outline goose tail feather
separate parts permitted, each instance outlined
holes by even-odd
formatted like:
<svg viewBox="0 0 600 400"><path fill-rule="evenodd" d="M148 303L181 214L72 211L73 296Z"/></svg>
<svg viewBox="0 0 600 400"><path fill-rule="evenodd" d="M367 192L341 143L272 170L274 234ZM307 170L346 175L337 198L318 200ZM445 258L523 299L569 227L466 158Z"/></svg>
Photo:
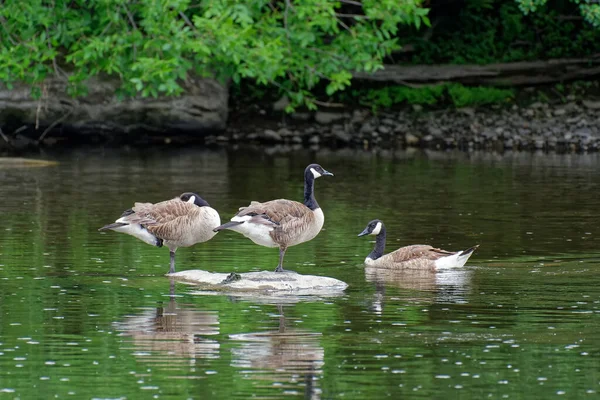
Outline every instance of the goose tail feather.
<svg viewBox="0 0 600 400"><path fill-rule="evenodd" d="M122 227L129 224L123 223L112 223L107 225L106 225L98 229L98 231L112 230L113 229Z"/></svg>
<svg viewBox="0 0 600 400"><path fill-rule="evenodd" d="M462 268L466 263L475 250L480 246L476 245L467 249L456 253L449 256L438 259L435 263L437 269Z"/></svg>
<svg viewBox="0 0 600 400"><path fill-rule="evenodd" d="M230 221L213 229L214 232L218 232L222 230L228 229L232 227L237 226L244 223L246 221Z"/></svg>

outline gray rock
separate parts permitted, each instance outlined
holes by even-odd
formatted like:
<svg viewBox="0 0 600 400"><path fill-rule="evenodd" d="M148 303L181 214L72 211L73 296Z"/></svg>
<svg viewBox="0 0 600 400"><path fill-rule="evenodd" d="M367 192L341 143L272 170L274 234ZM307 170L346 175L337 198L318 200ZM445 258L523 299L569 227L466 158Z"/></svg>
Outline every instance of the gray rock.
<svg viewBox="0 0 600 400"><path fill-rule="evenodd" d="M298 136L294 136L293 138L292 136L291 142L297 144L301 144L302 142L302 138Z"/></svg>
<svg viewBox="0 0 600 400"><path fill-rule="evenodd" d="M535 102L531 104L530 103L529 108L534 109L539 109L544 107L544 104L540 102Z"/></svg>
<svg viewBox="0 0 600 400"><path fill-rule="evenodd" d="M269 141L273 141L277 142L282 141L282 137L276 132L272 130L268 129L264 130L260 138Z"/></svg>
<svg viewBox="0 0 600 400"><path fill-rule="evenodd" d="M462 107L464 108L459 108L457 111L469 117L474 117L475 115L475 111L473 108L467 107Z"/></svg>
<svg viewBox="0 0 600 400"><path fill-rule="evenodd" d="M311 119L312 118L312 114L307 112L295 112L291 114L291 118L294 120L301 121L307 121Z"/></svg>
<svg viewBox="0 0 600 400"><path fill-rule="evenodd" d="M381 124L384 125L390 126L394 126L396 123L393 119L388 117L389 118L384 118L381 120Z"/></svg>
<svg viewBox="0 0 600 400"><path fill-rule="evenodd" d="M553 113L554 116L561 116L566 115L567 111L565 108L558 108L554 110Z"/></svg>
<svg viewBox="0 0 600 400"><path fill-rule="evenodd" d="M353 111L350 123L354 124L363 122L368 116L369 112L365 110L358 110L358 109Z"/></svg>
<svg viewBox="0 0 600 400"><path fill-rule="evenodd" d="M437 138L441 138L444 136L442 130L436 127L429 127L428 132L429 130L429 134Z"/></svg>
<svg viewBox="0 0 600 400"><path fill-rule="evenodd" d="M600 101L587 100L583 100L582 102L583 106L589 109L594 110L600 110Z"/></svg>
<svg viewBox="0 0 600 400"><path fill-rule="evenodd" d="M184 94L178 97L138 98L119 99L116 93L120 83L117 79L91 78L84 83L88 92L85 96L74 99L68 93L68 83L67 79L50 76L43 82L48 94L40 101L31 97L31 88L28 84L16 83L11 90L4 86L0 87L0 108L2 112L0 119L0 126L4 124L6 116L18 116L23 125L34 124L39 120L40 127L47 126L58 120L66 127L82 130L98 132L106 128L110 133L127 132L138 129L157 131L169 129L184 131L193 134L224 131L228 112L228 90L216 80L190 77L183 84ZM97 121L110 121L110 124L99 125Z"/></svg>
<svg viewBox="0 0 600 400"><path fill-rule="evenodd" d="M316 135L310 137L309 142L311 144L319 144L320 140L320 137Z"/></svg>
<svg viewBox="0 0 600 400"><path fill-rule="evenodd" d="M389 134L392 130L389 126L381 125L378 127L378 131L383 134Z"/></svg>
<svg viewBox="0 0 600 400"><path fill-rule="evenodd" d="M415 112L419 112L423 111L423 107L421 105L417 104L413 104L412 107L413 111Z"/></svg>
<svg viewBox="0 0 600 400"><path fill-rule="evenodd" d="M315 113L315 121L321 124L329 124L333 122L341 120L344 118L344 114L340 113L335 113L319 111Z"/></svg>
<svg viewBox="0 0 600 400"><path fill-rule="evenodd" d="M372 126L370 122L367 122L363 124L360 129L359 132L363 134L369 134L373 132L374 131L374 127Z"/></svg>
<svg viewBox="0 0 600 400"><path fill-rule="evenodd" d="M286 107L290 104L290 101L288 97L284 95L277 101L273 104L273 110L276 111L284 111Z"/></svg>
<svg viewBox="0 0 600 400"><path fill-rule="evenodd" d="M573 133L573 135L582 137L587 138L591 136L592 136L592 132L590 128L586 127L584 127L582 128L576 129Z"/></svg>
<svg viewBox="0 0 600 400"><path fill-rule="evenodd" d="M170 278L182 281L194 283L207 290L218 291L253 292L268 292L281 291L298 293L303 291L310 295L314 291L342 291L346 289L348 285L344 282L334 278L310 275L305 275L294 272L287 272L279 273L266 271L243 273L234 273L230 274L224 273L213 273L201 270L188 270L166 275Z"/></svg>
<svg viewBox="0 0 600 400"><path fill-rule="evenodd" d="M277 131L277 133L282 137L288 137L293 135L292 131L287 128L282 128Z"/></svg>
<svg viewBox="0 0 600 400"><path fill-rule="evenodd" d="M418 145L420 141L419 137L411 133L406 133L405 136L405 140L407 145Z"/></svg>
<svg viewBox="0 0 600 400"><path fill-rule="evenodd" d="M343 131L335 131L334 133L333 131L333 136L339 141L344 143L348 143L352 140L352 136L349 134Z"/></svg>

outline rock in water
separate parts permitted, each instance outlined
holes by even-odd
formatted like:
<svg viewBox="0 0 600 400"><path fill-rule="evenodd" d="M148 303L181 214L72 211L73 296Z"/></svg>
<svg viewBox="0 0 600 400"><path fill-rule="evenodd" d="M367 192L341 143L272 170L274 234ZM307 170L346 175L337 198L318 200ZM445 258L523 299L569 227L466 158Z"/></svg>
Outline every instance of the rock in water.
<svg viewBox="0 0 600 400"><path fill-rule="evenodd" d="M201 270L187 270L168 275L169 278L196 284L205 289L216 291L256 292L275 291L291 291L300 294L303 292L312 293L315 291L323 292L332 291L343 291L348 285L344 282L334 278L311 275L305 275L293 272L275 273L277 272L266 271L243 273L213 273Z"/></svg>

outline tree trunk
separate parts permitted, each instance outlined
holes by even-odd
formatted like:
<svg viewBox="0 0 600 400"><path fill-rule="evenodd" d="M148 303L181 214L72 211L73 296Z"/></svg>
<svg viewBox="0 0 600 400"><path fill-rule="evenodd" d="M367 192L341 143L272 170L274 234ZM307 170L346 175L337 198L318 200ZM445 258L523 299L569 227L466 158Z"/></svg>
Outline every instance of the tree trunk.
<svg viewBox="0 0 600 400"><path fill-rule="evenodd" d="M407 85L434 84L448 82L454 82L471 85L515 86L545 84L580 79L588 79L595 76L600 76L600 54L593 57L578 59L558 59L543 61L504 63L481 65L385 65L383 69L372 73L358 72L353 74L354 79L382 82L387 82Z"/></svg>

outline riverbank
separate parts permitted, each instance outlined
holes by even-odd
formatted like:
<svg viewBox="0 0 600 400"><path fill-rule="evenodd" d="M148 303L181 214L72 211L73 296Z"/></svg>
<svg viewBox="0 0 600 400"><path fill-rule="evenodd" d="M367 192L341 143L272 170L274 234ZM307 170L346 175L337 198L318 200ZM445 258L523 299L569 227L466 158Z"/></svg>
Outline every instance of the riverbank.
<svg viewBox="0 0 600 400"><path fill-rule="evenodd" d="M225 135L207 137L207 140L240 142L318 144L324 146L399 147L412 147L434 149L486 149L500 151L505 150L598 151L600 147L600 101L594 99L574 100L556 104L534 102L526 106L503 106L497 105L474 108L452 108L425 111L421 106L406 107L400 110L375 113L365 109L356 109L352 111L319 111L312 113L298 113L287 116L282 115L259 119L249 116L233 118ZM257 114L268 113L259 109Z"/></svg>
<svg viewBox="0 0 600 400"><path fill-rule="evenodd" d="M32 127L11 134L3 133L0 138L0 151L4 154L16 154L41 148L81 145L117 146L193 145L238 144L279 145L284 144L302 146L381 148L470 149L502 151L507 150L527 151L536 150L563 152L591 152L600 150L600 101L594 98L584 99L574 97L562 102L535 102L522 106L516 104L430 110L416 105L378 112L363 108L342 110L334 109L287 114L270 105L255 104L242 110L231 109L227 129L219 131L184 132L178 131L141 131L113 134L104 130L97 133L87 131L83 133L59 126L47 131L42 140L38 140L41 133Z"/></svg>

